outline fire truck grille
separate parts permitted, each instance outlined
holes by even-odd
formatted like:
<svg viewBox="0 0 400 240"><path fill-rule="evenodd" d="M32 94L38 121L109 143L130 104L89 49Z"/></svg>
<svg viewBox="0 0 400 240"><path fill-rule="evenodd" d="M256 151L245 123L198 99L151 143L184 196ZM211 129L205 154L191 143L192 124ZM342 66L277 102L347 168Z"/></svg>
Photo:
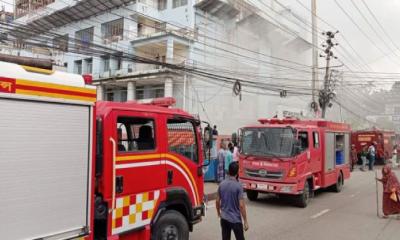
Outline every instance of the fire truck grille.
<svg viewBox="0 0 400 240"><path fill-rule="evenodd" d="M245 172L248 177L264 178L271 179L281 179L283 176L283 172L281 171L268 171L264 169L245 169Z"/></svg>

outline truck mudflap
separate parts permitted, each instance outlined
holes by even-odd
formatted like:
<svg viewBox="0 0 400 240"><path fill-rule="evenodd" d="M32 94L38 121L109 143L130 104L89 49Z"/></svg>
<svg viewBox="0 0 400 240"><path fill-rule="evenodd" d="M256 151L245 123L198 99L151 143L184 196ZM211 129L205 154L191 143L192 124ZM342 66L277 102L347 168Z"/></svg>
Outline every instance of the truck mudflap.
<svg viewBox="0 0 400 240"><path fill-rule="evenodd" d="M302 193L301 188L300 190L297 183L283 183L267 182L253 181L241 179L241 181L242 185L245 190L251 190L268 193L283 194L291 194L296 195Z"/></svg>

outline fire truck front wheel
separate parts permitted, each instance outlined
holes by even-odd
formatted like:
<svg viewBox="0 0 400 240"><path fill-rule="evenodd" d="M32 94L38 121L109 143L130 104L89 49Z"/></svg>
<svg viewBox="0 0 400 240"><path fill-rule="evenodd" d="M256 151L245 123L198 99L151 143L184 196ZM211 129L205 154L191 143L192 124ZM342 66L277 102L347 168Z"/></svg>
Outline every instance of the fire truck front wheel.
<svg viewBox="0 0 400 240"><path fill-rule="evenodd" d="M343 175L340 171L340 173L337 180L336 184L332 186L333 190L333 191L338 193L342 191L343 186L344 182Z"/></svg>
<svg viewBox="0 0 400 240"><path fill-rule="evenodd" d="M308 181L305 181L303 192L299 195L296 196L296 203L295 201L296 206L300 207L301 208L305 208L309 204L310 200L311 193L310 186Z"/></svg>
<svg viewBox="0 0 400 240"><path fill-rule="evenodd" d="M168 210L162 215L153 227L152 236L151 240L162 240L166 239L171 240L189 240L189 228L188 223L183 215L177 211L173 210Z"/></svg>
<svg viewBox="0 0 400 240"><path fill-rule="evenodd" d="M246 190L246 194L248 199L251 201L256 201L258 197L258 192L253 190Z"/></svg>

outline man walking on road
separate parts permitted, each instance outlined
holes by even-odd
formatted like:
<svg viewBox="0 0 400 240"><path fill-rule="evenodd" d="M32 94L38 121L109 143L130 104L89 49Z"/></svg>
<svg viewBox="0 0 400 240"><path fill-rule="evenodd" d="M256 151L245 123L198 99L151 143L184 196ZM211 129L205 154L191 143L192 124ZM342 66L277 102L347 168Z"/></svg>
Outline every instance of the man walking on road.
<svg viewBox="0 0 400 240"><path fill-rule="evenodd" d="M376 155L376 147L377 143L375 142L373 142L368 149L368 153L369 159L368 157L369 163L369 170L372 171L374 167Z"/></svg>
<svg viewBox="0 0 400 240"><path fill-rule="evenodd" d="M236 240L244 240L244 232L243 230L247 231L249 227L248 225L247 218L245 203L244 202L243 189L241 185L237 180L238 174L239 166L237 162L232 162L229 166L229 177L222 182L219 186L218 191L216 202L216 207L218 216L220 219L221 228L222 232L222 240L231 240L231 231L233 230ZM243 223L241 222L243 217Z"/></svg>

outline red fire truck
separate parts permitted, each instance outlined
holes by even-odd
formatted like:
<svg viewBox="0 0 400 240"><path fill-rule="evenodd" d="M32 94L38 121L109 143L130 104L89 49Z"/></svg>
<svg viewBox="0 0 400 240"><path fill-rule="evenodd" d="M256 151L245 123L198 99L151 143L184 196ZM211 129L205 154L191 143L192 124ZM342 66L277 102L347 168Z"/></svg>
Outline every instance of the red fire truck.
<svg viewBox="0 0 400 240"><path fill-rule="evenodd" d="M187 239L194 224L201 220L205 210L203 203L203 178L202 174L203 154L200 121L182 110L165 107L171 105L172 99L159 100L144 104L133 102L122 103L108 102L96 102L96 89L86 84L90 79L78 75L17 65L0 61L0 171L1 207L0 231L2 239L128 239Z"/></svg>
<svg viewBox="0 0 400 240"><path fill-rule="evenodd" d="M349 161L350 155L350 128L347 124L337 123L321 120L300 120L290 118L286 119L259 119L260 124L247 126L240 130L240 179L246 191L248 199L256 200L259 193L271 193L293 197L297 206L306 207L315 190L322 188L332 187L337 192L341 191L345 179L350 177Z"/></svg>
<svg viewBox="0 0 400 240"><path fill-rule="evenodd" d="M354 144L358 154L361 152L364 146L368 147L374 143L372 142L377 142L376 151L377 155L376 162L378 164L385 164L387 160L391 159L393 155L393 149L396 144L396 135L394 131L387 131L376 129L371 129L367 130L363 130L357 131L352 132L352 144Z"/></svg>

